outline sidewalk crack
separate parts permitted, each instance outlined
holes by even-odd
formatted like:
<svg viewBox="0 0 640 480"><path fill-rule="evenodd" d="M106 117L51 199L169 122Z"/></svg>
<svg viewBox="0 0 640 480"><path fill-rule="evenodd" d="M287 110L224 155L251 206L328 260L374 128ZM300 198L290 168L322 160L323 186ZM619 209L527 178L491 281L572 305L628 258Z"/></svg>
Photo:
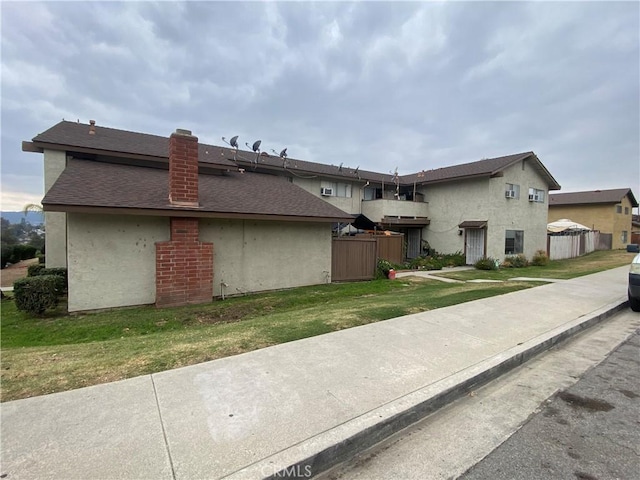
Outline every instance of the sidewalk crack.
<svg viewBox="0 0 640 480"><path fill-rule="evenodd" d="M151 374L150 376L157 408L158 416L159 418L166 450L168 457L171 470L171 475L173 480L176 480L176 476L174 466L170 449L162 416L160 408L159 401L153 375Z"/></svg>

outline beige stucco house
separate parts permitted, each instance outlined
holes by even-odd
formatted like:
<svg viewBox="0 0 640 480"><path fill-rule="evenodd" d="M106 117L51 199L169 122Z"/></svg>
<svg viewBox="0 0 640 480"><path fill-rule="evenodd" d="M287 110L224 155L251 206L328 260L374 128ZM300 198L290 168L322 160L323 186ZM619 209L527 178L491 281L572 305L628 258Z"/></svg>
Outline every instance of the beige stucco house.
<svg viewBox="0 0 640 480"><path fill-rule="evenodd" d="M210 147L199 143L188 131L178 131L167 138L63 121L23 145L23 150L44 153L45 193L43 202L47 232L46 259L48 267L68 267L68 310L75 311L143 304L174 305L210 301L212 297L330 282L332 223L349 220L351 216L280 177L243 170Z"/></svg>
<svg viewBox="0 0 640 480"><path fill-rule="evenodd" d="M529 257L546 246L548 192L561 188L532 151L400 176L367 171L339 164L331 165L199 143L189 132L177 131L169 138L73 122L63 121L23 144L23 150L44 153L45 191L43 202L47 232L47 265L69 267L69 311L153 303L160 305L197 302L219 296L329 282L331 278L331 234L361 215L377 228L405 233L407 259L417 257L428 247L442 253L465 252L469 265L486 256L501 260L506 256L521 253ZM204 284L208 287L193 293L190 285ZM190 251L191 258L177 258L182 250ZM174 271L177 264L184 268L179 275ZM186 155L192 163L182 165Z"/></svg>
<svg viewBox="0 0 640 480"><path fill-rule="evenodd" d="M560 186L532 151L518 154L483 160L401 176L383 174L337 165L330 165L260 156L256 163L250 153L240 153L235 158L248 168L274 172L338 208L355 215L362 214L382 229L388 229L405 233L406 255L410 259L419 256L426 245L442 253L465 252L469 265L484 257L491 257L502 261L506 256L521 253L530 258L539 250L546 250L546 231L549 190L558 190Z"/></svg>
<svg viewBox="0 0 640 480"><path fill-rule="evenodd" d="M588 191L554 194L550 196L548 221L552 222L564 218L580 223L594 230L598 230L602 233L612 235L611 249L625 249L627 244L631 243L632 221L633 208L638 207L638 203L630 188Z"/></svg>

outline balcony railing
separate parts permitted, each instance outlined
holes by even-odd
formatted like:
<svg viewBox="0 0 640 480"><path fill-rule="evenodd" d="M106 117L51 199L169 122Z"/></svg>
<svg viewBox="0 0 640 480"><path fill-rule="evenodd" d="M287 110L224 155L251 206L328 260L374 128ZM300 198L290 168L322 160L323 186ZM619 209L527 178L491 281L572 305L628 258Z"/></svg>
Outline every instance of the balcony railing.
<svg viewBox="0 0 640 480"><path fill-rule="evenodd" d="M393 218L402 219L424 219L428 217L428 204L427 202L380 199L374 200L362 200L362 214L371 220L377 223L379 222L388 223L388 220Z"/></svg>

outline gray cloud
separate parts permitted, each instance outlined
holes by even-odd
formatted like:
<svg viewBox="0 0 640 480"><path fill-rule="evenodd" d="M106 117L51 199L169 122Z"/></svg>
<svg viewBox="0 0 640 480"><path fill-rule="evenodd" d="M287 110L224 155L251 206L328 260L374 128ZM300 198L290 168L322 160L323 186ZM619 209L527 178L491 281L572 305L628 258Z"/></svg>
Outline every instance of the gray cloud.
<svg viewBox="0 0 640 480"><path fill-rule="evenodd" d="M179 127L192 129L203 141L219 144L221 136L240 135L241 143L262 139L265 148L287 148L294 157L386 172L398 167L401 174L533 149L566 191L630 186L640 196L640 5L634 2L516 3L394 3L131 2L98 2L2 3L2 192L42 196L42 164L37 155L20 152L20 144L62 119L94 119L107 126L164 135Z"/></svg>

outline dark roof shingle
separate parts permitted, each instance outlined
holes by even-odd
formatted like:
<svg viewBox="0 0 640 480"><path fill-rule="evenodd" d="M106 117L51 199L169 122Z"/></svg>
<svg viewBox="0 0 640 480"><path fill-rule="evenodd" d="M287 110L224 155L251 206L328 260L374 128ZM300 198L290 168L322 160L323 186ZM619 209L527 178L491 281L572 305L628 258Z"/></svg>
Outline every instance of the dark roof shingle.
<svg viewBox="0 0 640 480"><path fill-rule="evenodd" d="M89 135L89 125L75 122L62 121L32 139L36 145L57 145L101 151L107 154L111 152L149 156L164 159L168 159L168 137L147 134L109 128L96 125L94 135ZM415 182L425 184L452 181L467 178L493 175L521 160L531 158L535 167L546 180L551 190L559 190L560 186L532 151L488 159L435 169L398 177L401 185L411 185ZM380 173L343 166L341 158L336 160L337 165L312 162L291 158L284 160L276 155L263 155L258 156L258 166L262 169L270 169L282 172L286 168L294 176L298 174L308 174L339 178L351 181L356 180L391 183L394 175ZM233 161L234 151L230 148L199 143L199 162L235 170L239 165L248 170L255 165L256 153L240 150L235 153L237 164Z"/></svg>
<svg viewBox="0 0 640 480"><path fill-rule="evenodd" d="M633 207L637 207L638 203L629 187L620 189L600 190L563 193L553 194L549 195L549 207L557 206L591 204L615 204L620 203L625 196L629 196L630 201Z"/></svg>
<svg viewBox="0 0 640 480"><path fill-rule="evenodd" d="M170 205L168 198L168 170L162 169L73 159L68 162L67 167L45 196L42 202L46 211L63 211L69 207L92 207L192 212L209 216L242 215L288 217L293 220L306 220L339 221L352 216L280 177L264 174L231 172L224 175L199 174L199 189L200 209L187 209Z"/></svg>

